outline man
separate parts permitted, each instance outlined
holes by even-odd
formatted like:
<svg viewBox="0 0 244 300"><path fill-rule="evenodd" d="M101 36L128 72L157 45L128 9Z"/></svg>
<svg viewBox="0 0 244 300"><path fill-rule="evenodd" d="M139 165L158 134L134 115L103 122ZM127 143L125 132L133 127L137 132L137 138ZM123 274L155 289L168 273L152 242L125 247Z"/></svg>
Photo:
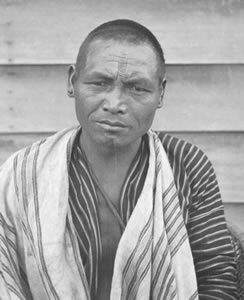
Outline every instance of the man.
<svg viewBox="0 0 244 300"><path fill-rule="evenodd" d="M222 202L213 169L207 157L195 146L163 133L156 133L150 130L156 110L161 107L166 84L164 54L158 42L151 32L140 24L127 20L116 20L101 25L91 32L81 46L75 65L69 68L68 94L75 99L76 112L80 127L64 130L15 154L1 168L0 199L1 223L0 289L2 299L208 299L238 299L235 255L225 221Z"/></svg>

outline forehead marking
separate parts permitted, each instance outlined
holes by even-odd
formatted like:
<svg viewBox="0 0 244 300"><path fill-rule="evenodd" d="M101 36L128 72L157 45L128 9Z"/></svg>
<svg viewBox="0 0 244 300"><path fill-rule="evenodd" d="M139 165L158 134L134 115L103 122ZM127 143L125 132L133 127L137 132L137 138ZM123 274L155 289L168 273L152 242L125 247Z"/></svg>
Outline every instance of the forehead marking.
<svg viewBox="0 0 244 300"><path fill-rule="evenodd" d="M126 76L126 74L128 63L128 57L125 55L120 55L122 56L118 56L118 68L117 77L119 76L123 78L127 77Z"/></svg>

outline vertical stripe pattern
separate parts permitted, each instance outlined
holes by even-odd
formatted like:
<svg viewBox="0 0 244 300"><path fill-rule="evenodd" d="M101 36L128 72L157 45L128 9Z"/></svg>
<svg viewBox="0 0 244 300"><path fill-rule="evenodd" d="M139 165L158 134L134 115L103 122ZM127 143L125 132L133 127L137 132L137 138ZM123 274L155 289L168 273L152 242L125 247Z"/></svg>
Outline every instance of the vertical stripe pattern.
<svg viewBox="0 0 244 300"><path fill-rule="evenodd" d="M198 299L196 276L189 242L186 229L179 202L172 172L168 159L156 134L149 132L149 166L143 189L127 225L120 242L117 252L115 260L114 274L112 284L111 299L178 299L183 300L192 298ZM187 268L188 272L188 276L183 276L183 272Z"/></svg>
<svg viewBox="0 0 244 300"><path fill-rule="evenodd" d="M86 275L92 299L96 294L98 279L98 272L99 262L102 253L100 228L99 221L99 212L97 206L97 196L96 185L91 174L90 174L88 162L84 152L81 148L79 142L79 134L74 141L73 150L71 157L69 172L69 180L70 184L69 197L69 203L71 210L72 217L79 246L80 254L85 267ZM120 196L120 209L119 213L122 220L126 224L132 212L142 188L145 177L148 164L147 137L146 135L142 141L140 148L135 156L127 174Z"/></svg>
<svg viewBox="0 0 244 300"><path fill-rule="evenodd" d="M113 277L111 299L173 299L180 295L181 287L177 274L183 272L182 278L188 276L188 267L181 269L185 254L180 254L189 238L197 279L198 290L183 299L197 299L199 292L199 299L239 299L237 292L236 259L230 236L225 221L221 197L213 167L204 153L193 145L164 133L158 133L174 176L164 184L165 168L165 162L160 161L160 146L155 147L155 170L151 176L147 176L152 162L151 154L146 160L144 150L136 156L123 186L121 193L119 214L127 226L121 238L115 262L115 273ZM78 134L79 129L69 129L36 143L14 155L0 169L0 289L3 299L90 299L88 287L97 285L96 273L101 253L101 240L96 202L90 204L84 201L90 197L96 199L96 188L87 166L83 166L82 180L75 172L78 166L73 166L67 158L68 145L73 145L71 139ZM75 214L84 214L78 226L82 227L74 232ZM51 257L47 257L48 250L53 246L53 239L57 242ZM178 220L180 207L184 222ZM72 177L67 175L70 166L74 173ZM72 219L65 223L72 209ZM65 193L69 184L71 193ZM149 186L147 177L153 180ZM150 190L149 196L142 196ZM187 234L183 231L186 224ZM154 135L154 142L159 144ZM77 203L72 200L80 198ZM161 201L149 200L157 198ZM136 220L144 221L137 224ZM160 189L159 178L162 182Z"/></svg>

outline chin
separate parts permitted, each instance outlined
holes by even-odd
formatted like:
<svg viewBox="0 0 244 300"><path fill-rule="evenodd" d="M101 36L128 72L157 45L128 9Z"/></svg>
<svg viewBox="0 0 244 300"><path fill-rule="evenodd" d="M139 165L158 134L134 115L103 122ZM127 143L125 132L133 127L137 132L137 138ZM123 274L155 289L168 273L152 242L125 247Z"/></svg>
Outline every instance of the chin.
<svg viewBox="0 0 244 300"><path fill-rule="evenodd" d="M120 138L115 137L111 136L105 136L107 137L103 137L102 142L103 146L105 146L109 148L119 148L124 146L125 144L126 146L126 142L124 141Z"/></svg>
<svg viewBox="0 0 244 300"><path fill-rule="evenodd" d="M135 131L135 133L132 129L130 132L126 131L127 132L107 131L101 130L97 130L97 128L94 128L95 130L90 131L89 135L91 140L93 140L93 144L96 148L97 147L107 148L107 150L111 149L111 150L116 148L117 150L127 148L134 145L134 144L137 145L138 141L145 132L141 130L139 131Z"/></svg>
<svg viewBox="0 0 244 300"><path fill-rule="evenodd" d="M106 135L99 136L95 141L95 142L98 148L100 146L103 148L107 148L108 150L112 149L111 150L123 148L129 145L130 143L127 138L123 137L106 134Z"/></svg>

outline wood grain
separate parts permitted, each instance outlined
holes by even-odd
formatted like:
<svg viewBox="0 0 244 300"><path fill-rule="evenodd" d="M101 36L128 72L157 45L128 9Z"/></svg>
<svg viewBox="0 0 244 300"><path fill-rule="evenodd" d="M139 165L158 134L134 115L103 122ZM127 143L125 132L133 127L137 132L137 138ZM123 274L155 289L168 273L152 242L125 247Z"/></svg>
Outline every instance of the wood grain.
<svg viewBox="0 0 244 300"><path fill-rule="evenodd" d="M69 63L74 61L80 44L90 30L105 21L118 18L129 18L142 23L154 32L165 50L165 55L168 63L244 63L244 2L239 0L188 0L184 1L180 0L169 1L165 0L152 0L148 1L132 0L108 0L104 1L94 0L85 0L81 1L73 0L1 0L0 5L1 16L0 27L0 64L10 63L21 64Z"/></svg>
<svg viewBox="0 0 244 300"><path fill-rule="evenodd" d="M244 213L244 204L238 204L226 203L224 204L225 208L225 213L227 221L227 223L230 227L231 228L237 232L242 241L242 242L244 246L244 217L243 219Z"/></svg>
<svg viewBox="0 0 244 300"><path fill-rule="evenodd" d="M244 130L244 120L243 116L244 106L244 65L171 65L166 68L168 81L165 94L164 105L162 109L158 110L153 127L157 129L176 131L237 131ZM0 66L0 111L1 115L0 122L0 132L25 132L56 131L62 128L76 124L73 100L66 95L66 88L67 66L57 65L29 66Z"/></svg>
<svg viewBox="0 0 244 300"><path fill-rule="evenodd" d="M177 132L172 134L189 141L197 145L204 150L212 162L214 166L220 186L223 201L227 203L244 203L244 154L244 132L240 133L223 133L217 132L209 133L197 132L187 133ZM6 160L8 156L31 143L51 134L52 133L44 133L32 134L0 134L0 163Z"/></svg>

